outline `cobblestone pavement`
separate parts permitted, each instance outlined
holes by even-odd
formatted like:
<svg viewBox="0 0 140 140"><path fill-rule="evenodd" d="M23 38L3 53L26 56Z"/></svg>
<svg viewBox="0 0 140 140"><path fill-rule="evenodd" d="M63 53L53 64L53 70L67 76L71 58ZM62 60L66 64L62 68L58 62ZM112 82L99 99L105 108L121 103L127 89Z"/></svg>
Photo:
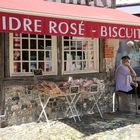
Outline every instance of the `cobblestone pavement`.
<svg viewBox="0 0 140 140"><path fill-rule="evenodd" d="M14 126L2 128L0 128L0 140L140 140L140 115L130 114L111 113L109 114L104 114L104 119L102 119L97 115L94 114L90 115L83 116L81 122L74 122L73 119L65 119L51 122L49 127L45 122L41 122L37 123L36 122Z"/></svg>

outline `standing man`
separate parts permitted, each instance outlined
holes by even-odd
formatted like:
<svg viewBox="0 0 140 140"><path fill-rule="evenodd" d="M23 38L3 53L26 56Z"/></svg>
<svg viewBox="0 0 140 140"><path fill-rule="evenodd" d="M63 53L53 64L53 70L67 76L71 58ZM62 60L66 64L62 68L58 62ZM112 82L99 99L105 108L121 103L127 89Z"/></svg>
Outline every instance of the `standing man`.
<svg viewBox="0 0 140 140"><path fill-rule="evenodd" d="M131 94L133 91L133 87L137 86L137 82L136 84L133 80L136 78L136 74L132 67L131 68L130 61L130 57L128 56L123 56L121 59L122 63L117 67L115 74L116 89L116 93L118 101L119 106L117 107L119 107L119 111L125 112L129 112L130 110L130 108L128 98L128 94Z"/></svg>

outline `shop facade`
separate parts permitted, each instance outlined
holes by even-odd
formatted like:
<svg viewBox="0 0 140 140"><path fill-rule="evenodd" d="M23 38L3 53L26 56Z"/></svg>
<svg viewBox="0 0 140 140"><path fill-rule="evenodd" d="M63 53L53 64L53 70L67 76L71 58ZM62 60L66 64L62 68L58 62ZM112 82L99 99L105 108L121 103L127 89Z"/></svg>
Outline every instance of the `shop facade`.
<svg viewBox="0 0 140 140"><path fill-rule="evenodd" d="M119 46L119 39L134 39L138 40L140 37L140 32L139 28L140 22L137 17L125 14L114 9L108 9L80 6L76 6L78 12L72 11L75 9L75 5L70 5L57 3L53 3L44 1L38 5L34 5L35 12L29 7L22 8L25 3L14 1L15 3L7 8L6 3L3 3L3 8L1 8L0 17L0 40L1 44L0 53L0 62L1 68L0 72L1 82L1 110L2 114L7 109L7 119L9 124L16 124L33 121L35 120L38 110L36 110L37 106L38 106L34 99L32 91L32 86L35 82L34 77L34 70L42 69L42 80L52 81L56 83L67 81L69 77L73 77L73 79L90 79L97 78L105 81L106 85L106 91L101 102L103 112L111 111L112 103L112 94L110 91L109 84L113 79L113 69L114 71L116 53ZM56 101L52 101L51 106L56 109L58 107L63 108L63 102L59 102L58 106L56 106ZM80 106L89 101L88 99L83 99ZM53 119L53 112L50 106L49 114ZM19 4L19 15L14 4ZM68 9L69 10L63 11L57 8ZM84 10L88 11L84 14L80 12ZM128 16L127 20L123 19L124 16ZM46 7L43 8L44 3L48 8L46 11ZM114 13L119 15L114 18ZM99 14L104 12L107 14L105 15ZM91 13L95 13L96 10L97 15Z"/></svg>

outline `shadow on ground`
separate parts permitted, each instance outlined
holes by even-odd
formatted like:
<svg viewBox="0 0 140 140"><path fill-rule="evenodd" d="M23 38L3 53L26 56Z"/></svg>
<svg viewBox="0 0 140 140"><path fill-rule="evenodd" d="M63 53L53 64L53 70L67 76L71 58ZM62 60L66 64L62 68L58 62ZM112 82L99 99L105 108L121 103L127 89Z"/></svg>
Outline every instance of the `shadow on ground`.
<svg viewBox="0 0 140 140"><path fill-rule="evenodd" d="M129 114L117 113L107 113L105 114L104 115L104 119L101 119L100 116L95 114L85 115L81 117L81 121L73 122L75 121L71 118L72 119L62 119L61 121L66 124L74 128L85 135L86 136L88 136L96 133L103 132L109 130L117 129L118 128L127 126L133 124L139 124L140 122L140 116L138 113L137 115L134 113Z"/></svg>

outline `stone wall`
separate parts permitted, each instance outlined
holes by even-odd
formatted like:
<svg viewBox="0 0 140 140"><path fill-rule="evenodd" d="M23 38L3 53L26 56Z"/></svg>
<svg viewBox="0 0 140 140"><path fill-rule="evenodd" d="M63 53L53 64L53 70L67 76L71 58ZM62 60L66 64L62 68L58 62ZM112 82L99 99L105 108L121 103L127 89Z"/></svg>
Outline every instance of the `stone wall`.
<svg viewBox="0 0 140 140"><path fill-rule="evenodd" d="M8 125L12 125L26 123L30 122L37 121L37 120L41 111L41 107L38 98L36 90L32 90L32 86L26 86L12 85L8 85L10 86L5 86L5 106L7 111L5 121L6 121ZM66 101L63 96L62 98L55 98L50 101L47 108L47 113L49 117L49 119L58 119L62 118L67 117L65 113L68 106L66 103ZM82 96L77 104L78 111L80 112L80 116L81 115L89 113L98 113L96 106L93 112L89 112L89 110L93 105L94 103L91 97L86 94L84 95L82 95ZM100 107L103 113L104 112L111 112L112 110L112 95L110 89L109 90L106 84L106 92L104 93L103 94L99 102ZM42 121L44 121L44 118L42 118Z"/></svg>
<svg viewBox="0 0 140 140"><path fill-rule="evenodd" d="M14 85L15 86L5 86L5 107L7 111L7 121L9 125L14 124L18 124L22 123L29 122L33 121L32 117L33 111L33 105L31 101L32 101L32 97L27 93L26 92L26 88L22 86L18 86Z"/></svg>

